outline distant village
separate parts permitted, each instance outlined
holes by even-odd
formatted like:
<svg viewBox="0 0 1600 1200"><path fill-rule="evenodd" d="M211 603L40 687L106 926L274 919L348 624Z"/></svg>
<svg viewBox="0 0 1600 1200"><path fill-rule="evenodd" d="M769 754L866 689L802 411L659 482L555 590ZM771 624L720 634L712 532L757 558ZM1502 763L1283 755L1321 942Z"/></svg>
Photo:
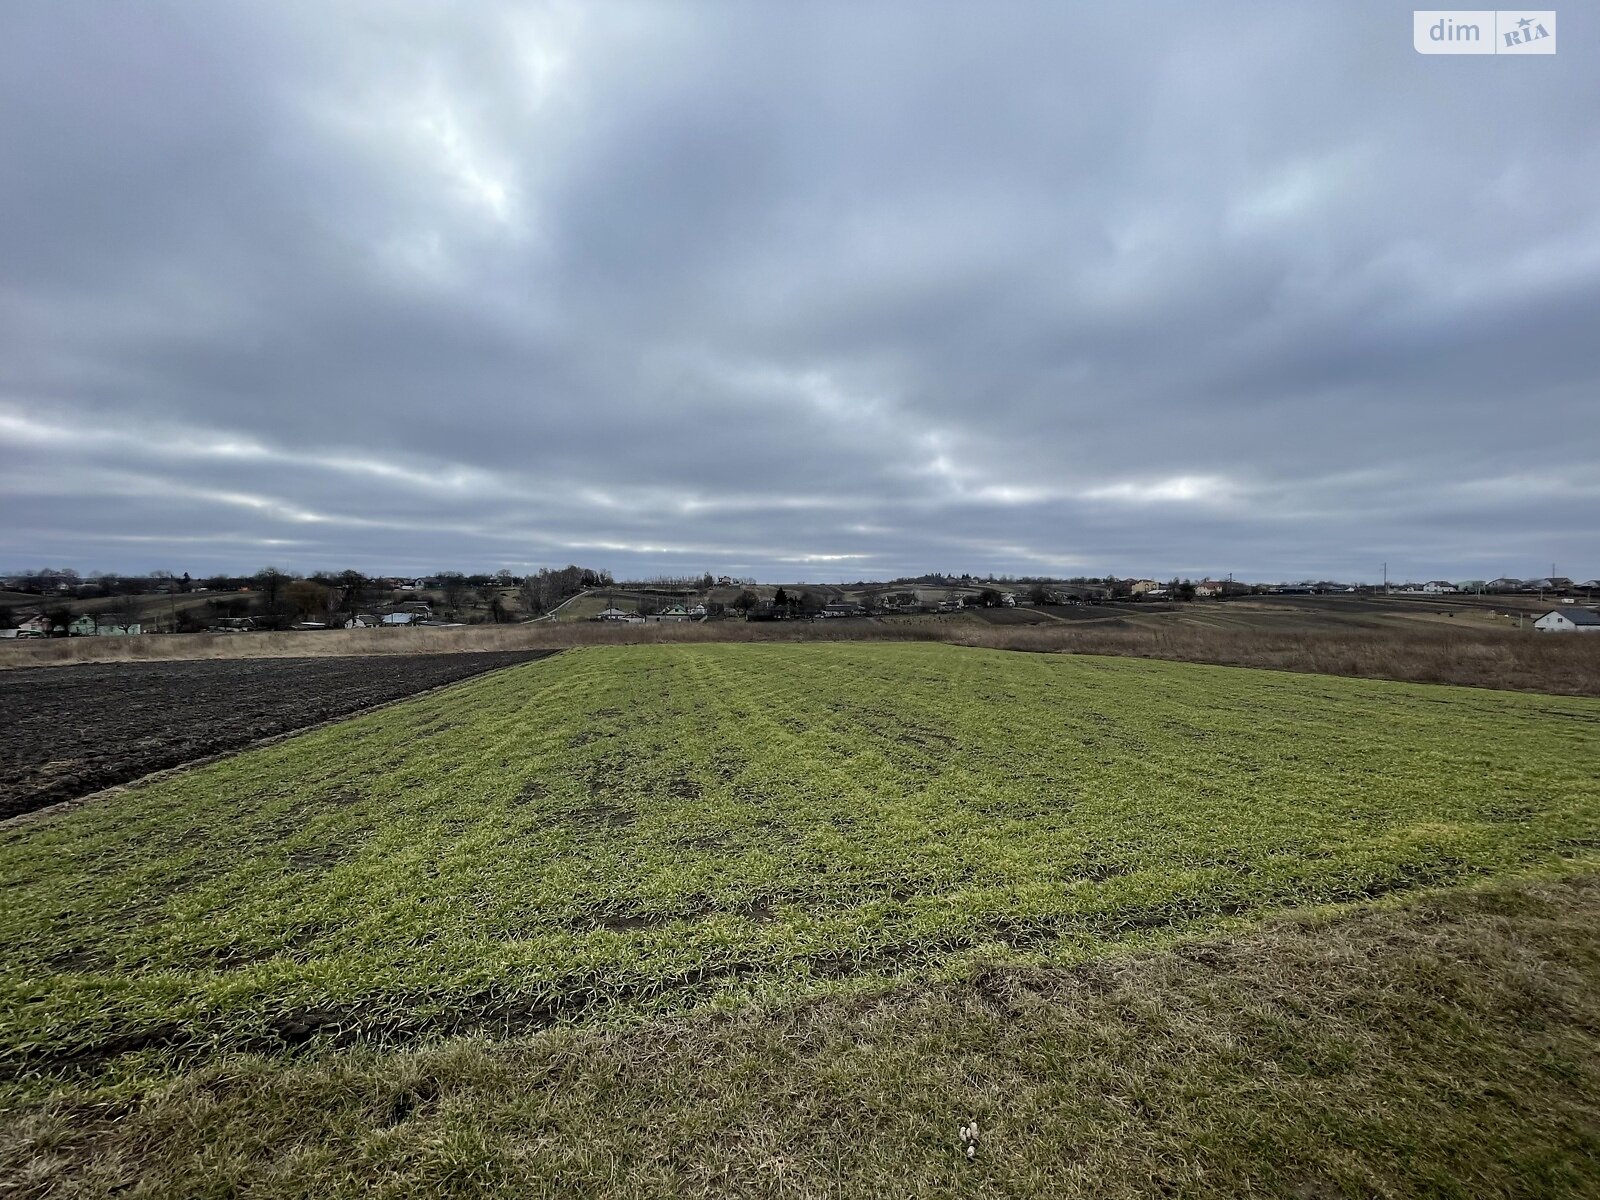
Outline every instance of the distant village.
<svg viewBox="0 0 1600 1200"><path fill-rule="evenodd" d="M1589 607L1600 590L1598 579L1577 581L1561 576L1373 584L1315 580L1262 583L1223 578L1181 579L1122 578L1022 579L1008 577L933 574L885 583L758 585L754 579L709 574L617 582L608 571L570 566L525 575L446 572L428 576L368 576L352 571L297 577L270 567L250 576L194 577L163 572L142 576L100 574L84 577L69 569L44 569L0 577L0 638L140 636L152 632L237 634L277 630L377 629L576 619L621 623L733 620L761 621L945 614L971 609L1132 604L1180 604L1268 596L1391 595L1501 595L1547 599L1559 606L1534 623L1542 631L1587 631L1600 625Z"/></svg>

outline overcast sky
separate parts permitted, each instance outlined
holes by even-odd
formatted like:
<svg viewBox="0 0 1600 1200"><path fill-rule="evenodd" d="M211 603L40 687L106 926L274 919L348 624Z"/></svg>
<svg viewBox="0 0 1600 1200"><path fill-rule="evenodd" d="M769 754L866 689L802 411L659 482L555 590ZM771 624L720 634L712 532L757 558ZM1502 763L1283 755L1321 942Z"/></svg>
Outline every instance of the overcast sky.
<svg viewBox="0 0 1600 1200"><path fill-rule="evenodd" d="M1555 57L1416 55L1409 7L1390 3L621 3L56 3L0 6L0 566L127 570L523 569L572 561L629 575L709 570L809 582L946 571L1291 578L1407 578L1600 573L1600 40L1583 9L1563 9Z"/></svg>

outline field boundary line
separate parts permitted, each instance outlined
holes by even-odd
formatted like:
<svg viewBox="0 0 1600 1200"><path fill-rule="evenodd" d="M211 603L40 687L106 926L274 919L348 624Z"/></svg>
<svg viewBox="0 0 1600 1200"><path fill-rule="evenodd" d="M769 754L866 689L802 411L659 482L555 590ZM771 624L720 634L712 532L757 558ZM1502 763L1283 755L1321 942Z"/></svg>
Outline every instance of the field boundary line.
<svg viewBox="0 0 1600 1200"><path fill-rule="evenodd" d="M578 600L585 598L593 593L593 589L585 589L569 597L545 613L522 622L519 624L530 624L547 621L553 622L557 614L564 608Z"/></svg>
<svg viewBox="0 0 1600 1200"><path fill-rule="evenodd" d="M345 714L268 736L233 749L218 752L145 774L134 779L37 809L0 819L0 829L13 829L49 817L64 815L73 810L147 784L276 744L283 741L471 683L550 659L577 647L561 647L543 652L540 656L425 689L412 694L351 711Z"/></svg>

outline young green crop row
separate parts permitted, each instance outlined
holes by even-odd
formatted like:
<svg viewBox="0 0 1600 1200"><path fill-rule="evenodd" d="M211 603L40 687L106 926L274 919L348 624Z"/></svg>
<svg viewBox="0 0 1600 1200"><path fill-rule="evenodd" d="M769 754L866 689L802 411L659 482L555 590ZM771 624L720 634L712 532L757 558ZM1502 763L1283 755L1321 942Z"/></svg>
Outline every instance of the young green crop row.
<svg viewBox="0 0 1600 1200"><path fill-rule="evenodd" d="M314 1039L394 1039L435 1031L521 1028L581 1016L779 997L901 975L931 976L977 959L1069 960L1124 940L1210 926L1287 905L1341 902L1591 855L1600 829L1600 702L1117 659L1021 655L927 644L596 647L528 665L158 782L49 821L0 830L0 1072L25 1078L235 1047L277 1048Z"/></svg>

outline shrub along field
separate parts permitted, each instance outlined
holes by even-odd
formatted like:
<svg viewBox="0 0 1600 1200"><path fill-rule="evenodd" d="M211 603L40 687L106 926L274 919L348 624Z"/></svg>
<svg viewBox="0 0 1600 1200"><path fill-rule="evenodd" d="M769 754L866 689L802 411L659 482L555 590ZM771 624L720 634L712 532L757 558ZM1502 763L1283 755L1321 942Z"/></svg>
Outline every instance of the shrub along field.
<svg viewBox="0 0 1600 1200"><path fill-rule="evenodd" d="M58 1113L62 1104L135 1104L163 1081L237 1060L234 1052L299 1057L332 1046L403 1047L449 1033L504 1039L560 1024L617 1025L699 1009L763 1011L807 997L863 997L901 986L946 986L996 964L1040 970L1239 927L1283 907L1337 905L1520 871L1568 869L1591 861L1600 836L1600 701L1120 659L1031 655L916 644L593 647L515 668L140 787L65 815L0 828L0 1073L11 1099Z"/></svg>

